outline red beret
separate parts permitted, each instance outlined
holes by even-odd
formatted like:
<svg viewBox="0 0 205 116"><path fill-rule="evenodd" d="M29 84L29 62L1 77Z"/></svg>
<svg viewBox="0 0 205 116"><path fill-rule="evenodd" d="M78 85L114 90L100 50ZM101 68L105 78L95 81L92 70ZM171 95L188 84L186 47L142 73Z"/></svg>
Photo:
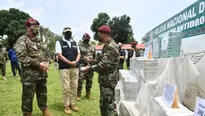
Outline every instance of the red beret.
<svg viewBox="0 0 205 116"><path fill-rule="evenodd" d="M83 37L87 37L90 38L90 35L87 33L86 32L83 36Z"/></svg>
<svg viewBox="0 0 205 116"><path fill-rule="evenodd" d="M40 25L40 23L36 20L32 18L30 18L25 22L25 26L28 27L35 25Z"/></svg>
<svg viewBox="0 0 205 116"><path fill-rule="evenodd" d="M137 45L137 41L136 43L135 41L131 43L131 46L136 46Z"/></svg>
<svg viewBox="0 0 205 116"><path fill-rule="evenodd" d="M85 33L82 38L84 41L85 39L84 37L88 37L86 39L88 40L90 40L90 35L87 33Z"/></svg>
<svg viewBox="0 0 205 116"><path fill-rule="evenodd" d="M102 26L99 28L98 29L99 32L103 32L109 34L111 33L111 30L109 26Z"/></svg>

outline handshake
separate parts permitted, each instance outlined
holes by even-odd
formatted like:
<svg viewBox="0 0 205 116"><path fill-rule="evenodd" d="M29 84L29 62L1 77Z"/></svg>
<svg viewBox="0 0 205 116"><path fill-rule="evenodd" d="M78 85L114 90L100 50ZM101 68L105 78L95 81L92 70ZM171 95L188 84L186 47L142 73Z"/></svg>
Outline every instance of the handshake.
<svg viewBox="0 0 205 116"><path fill-rule="evenodd" d="M50 63L48 62L40 62L39 66L40 64L40 69L46 72L48 72Z"/></svg>
<svg viewBox="0 0 205 116"><path fill-rule="evenodd" d="M83 72L89 72L87 71L91 70L91 68L90 64L91 64L95 61L93 59L88 57L84 57L84 61L89 65L85 67L80 67L80 71Z"/></svg>
<svg viewBox="0 0 205 116"><path fill-rule="evenodd" d="M91 66L87 66L85 67L80 67L80 71L83 72L88 72L91 68Z"/></svg>

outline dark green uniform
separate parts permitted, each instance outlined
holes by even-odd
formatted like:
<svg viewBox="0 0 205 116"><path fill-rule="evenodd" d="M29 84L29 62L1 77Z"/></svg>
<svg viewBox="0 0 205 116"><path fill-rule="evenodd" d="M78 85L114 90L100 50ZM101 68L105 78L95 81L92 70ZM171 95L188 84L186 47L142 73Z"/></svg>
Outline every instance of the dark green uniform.
<svg viewBox="0 0 205 116"><path fill-rule="evenodd" d="M81 55L80 62L80 66L83 67L87 66L88 64L84 59L85 57L89 57L90 59L94 59L95 54L95 50L93 46L92 47L89 43L81 42L80 40L79 45L79 47ZM93 71L90 70L89 72L80 72L80 74L78 82L78 94L81 94L81 92L83 85L84 80L86 80L86 92L90 92L92 85L93 75L94 75Z"/></svg>
<svg viewBox="0 0 205 116"><path fill-rule="evenodd" d="M134 48L128 51L128 56L126 64L128 69L130 69L130 58L132 58L135 51L135 56L133 57L140 57L140 50L136 48Z"/></svg>
<svg viewBox="0 0 205 116"><path fill-rule="evenodd" d="M2 48L0 48L0 67L1 73L3 77L6 75L6 61L8 60L8 56L6 50L5 50Z"/></svg>
<svg viewBox="0 0 205 116"><path fill-rule="evenodd" d="M100 94L100 105L101 115L104 116L117 116L116 108L116 104L114 102L114 91L118 81L118 73L119 55L119 48L117 44L112 40L105 44L102 50L101 56L98 58L96 64L92 66L92 70L93 70L99 73Z"/></svg>
<svg viewBox="0 0 205 116"><path fill-rule="evenodd" d="M44 49L42 43L35 37L36 38L31 38L29 35L25 34L18 39L15 46L16 53L18 57L21 64L22 70L21 83L22 81L22 110L24 114L28 112L32 112L32 104L35 92L36 94L37 100L39 108L43 111L46 107L47 109L47 85L46 87L47 79L46 81L47 76L47 72L41 70L39 65L41 61L42 62L49 62L46 57L43 51L44 51Z"/></svg>

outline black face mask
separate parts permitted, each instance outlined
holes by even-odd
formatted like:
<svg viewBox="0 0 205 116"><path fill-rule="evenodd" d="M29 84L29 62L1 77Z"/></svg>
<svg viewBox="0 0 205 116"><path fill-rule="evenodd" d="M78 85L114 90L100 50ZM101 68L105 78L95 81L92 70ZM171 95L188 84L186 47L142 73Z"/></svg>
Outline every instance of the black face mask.
<svg viewBox="0 0 205 116"><path fill-rule="evenodd" d="M82 41L85 43L89 43L90 40L88 39Z"/></svg>
<svg viewBox="0 0 205 116"><path fill-rule="evenodd" d="M35 28L31 29L31 31L36 37L39 33L39 28Z"/></svg>
<svg viewBox="0 0 205 116"><path fill-rule="evenodd" d="M72 35L72 32L68 31L64 33L64 36L66 40L70 40Z"/></svg>

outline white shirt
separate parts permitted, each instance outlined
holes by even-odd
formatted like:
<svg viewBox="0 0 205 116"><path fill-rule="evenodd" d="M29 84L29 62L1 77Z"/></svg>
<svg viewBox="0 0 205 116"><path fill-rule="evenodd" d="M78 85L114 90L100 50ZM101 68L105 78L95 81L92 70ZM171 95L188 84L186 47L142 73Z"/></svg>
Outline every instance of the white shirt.
<svg viewBox="0 0 205 116"><path fill-rule="evenodd" d="M136 56L135 50L134 49L132 58L135 58Z"/></svg>
<svg viewBox="0 0 205 116"><path fill-rule="evenodd" d="M57 54L58 53L62 53L62 51L61 46L59 41L57 41L55 45L55 53ZM71 39L72 40L67 40L63 38L62 39L65 43L66 41L69 46L70 48L71 46L71 42L75 42ZM76 41L77 47L77 52L80 53L80 50L78 45Z"/></svg>

